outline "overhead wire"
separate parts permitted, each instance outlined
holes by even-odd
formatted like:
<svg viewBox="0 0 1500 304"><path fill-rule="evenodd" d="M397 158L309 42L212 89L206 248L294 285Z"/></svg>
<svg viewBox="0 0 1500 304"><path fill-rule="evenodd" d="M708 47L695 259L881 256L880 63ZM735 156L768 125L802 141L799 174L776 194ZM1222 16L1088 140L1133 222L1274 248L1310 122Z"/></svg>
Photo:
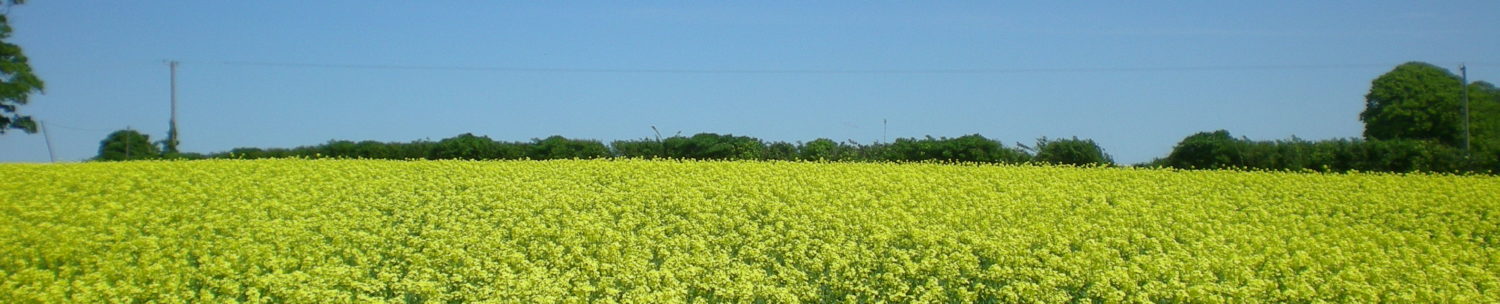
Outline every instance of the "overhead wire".
<svg viewBox="0 0 1500 304"><path fill-rule="evenodd" d="M1192 66L1126 67L995 68L927 69L689 69L667 68L588 68L448 65L353 64L335 63L279 62L256 61L220 61L222 65L265 67L336 69L405 70L513 72L518 73L602 73L625 74L1003 74L1048 73L1111 72L1149 72L1204 71L1269 70L1307 70L1330 69L1382 68L1390 67L1390 64L1320 64L1298 65L1226 65ZM1469 63L1470 66L1487 64Z"/></svg>
<svg viewBox="0 0 1500 304"><path fill-rule="evenodd" d="M113 130L76 127L63 124L59 124L51 120L45 122L48 127L58 127L62 128L76 131L97 132L108 132Z"/></svg>

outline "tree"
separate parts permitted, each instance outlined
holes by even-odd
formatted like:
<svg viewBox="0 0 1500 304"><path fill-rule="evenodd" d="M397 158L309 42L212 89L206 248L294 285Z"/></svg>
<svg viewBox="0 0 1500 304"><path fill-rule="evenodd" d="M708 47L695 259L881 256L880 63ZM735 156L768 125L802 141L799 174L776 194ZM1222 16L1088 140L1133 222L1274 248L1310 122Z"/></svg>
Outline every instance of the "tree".
<svg viewBox="0 0 1500 304"><path fill-rule="evenodd" d="M465 133L439 141L434 152L436 158L441 159L468 159L472 160L483 159L488 155L493 154L497 149L494 141L487 137L483 136L476 136L471 133Z"/></svg>
<svg viewBox="0 0 1500 304"><path fill-rule="evenodd" d="M1242 166L1244 162L1244 156L1245 144L1233 138L1227 130L1218 130L1213 132L1200 132L1185 138L1175 146L1166 161L1168 166L1184 169L1209 169L1228 168Z"/></svg>
<svg viewBox="0 0 1500 304"><path fill-rule="evenodd" d="M611 142L610 145L616 156L630 158L661 158L666 156L663 151L661 142L653 139L646 138L638 140L619 140Z"/></svg>
<svg viewBox="0 0 1500 304"><path fill-rule="evenodd" d="M559 135L555 135L544 139L534 139L535 143L531 146L532 152L529 156L534 159L584 159L603 158L611 155L609 149L602 142L591 140L568 139Z"/></svg>
<svg viewBox="0 0 1500 304"><path fill-rule="evenodd" d="M19 46L5 41L10 37L12 30L8 23L8 16L0 13L0 134L4 134L9 129L18 129L28 133L36 133L38 124L29 116L21 115L17 107L27 104L32 93L41 93L45 85L33 72L26 57ZM22 4L22 0L7 1L7 5Z"/></svg>
<svg viewBox="0 0 1500 304"><path fill-rule="evenodd" d="M1032 157L1019 149L1006 148L1000 142L986 138L978 134L973 134L952 138L933 138L929 135L924 139L902 138L897 139L885 149L886 160L897 161L916 161L935 160L969 162L982 162L1019 163L1029 161Z"/></svg>
<svg viewBox="0 0 1500 304"><path fill-rule="evenodd" d="M664 140L663 145L668 156L676 158L697 159L762 159L766 146L763 142L755 138L744 136L735 136L731 134L699 133L690 137L674 136Z"/></svg>
<svg viewBox="0 0 1500 304"><path fill-rule="evenodd" d="M824 138L820 138L803 144L800 153L800 159L805 160L829 160L827 161L839 160L839 144L830 139Z"/></svg>
<svg viewBox="0 0 1500 304"><path fill-rule="evenodd" d="M1371 140L1400 139L1434 140L1444 144L1458 146L1463 141L1460 78L1446 69L1422 62L1410 62L1398 66L1393 70L1380 76L1373 81L1370 91L1366 96L1366 108L1360 115L1360 120L1365 123L1364 137Z"/></svg>
<svg viewBox="0 0 1500 304"><path fill-rule="evenodd" d="M1471 142L1474 149L1479 150L1500 151L1495 148L1500 148L1500 89L1490 83L1483 81L1477 81L1469 85Z"/></svg>
<svg viewBox="0 0 1500 304"><path fill-rule="evenodd" d="M1075 137L1068 139L1048 139L1044 137L1037 140L1036 153L1033 159L1036 161L1054 164L1085 165L1095 164L1108 166L1113 165L1112 157L1103 151L1103 148L1093 141L1086 139L1081 140Z"/></svg>
<svg viewBox="0 0 1500 304"><path fill-rule="evenodd" d="M98 156L94 159L107 161L152 159L160 157L160 152L157 147L150 141L149 136L136 131L127 129L116 131L108 135L101 143Z"/></svg>
<svg viewBox="0 0 1500 304"><path fill-rule="evenodd" d="M763 158L770 160L796 160L798 155L796 146L790 143L780 141L771 143L766 146L766 153Z"/></svg>

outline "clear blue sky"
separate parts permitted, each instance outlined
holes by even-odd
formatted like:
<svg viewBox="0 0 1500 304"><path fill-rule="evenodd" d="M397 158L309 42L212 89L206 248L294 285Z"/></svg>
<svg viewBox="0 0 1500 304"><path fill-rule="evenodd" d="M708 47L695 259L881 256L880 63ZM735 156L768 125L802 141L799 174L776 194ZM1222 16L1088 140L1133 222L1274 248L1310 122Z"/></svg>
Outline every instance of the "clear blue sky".
<svg viewBox="0 0 1500 304"><path fill-rule="evenodd" d="M515 142L557 134L604 141L650 137L653 124L667 135L717 132L793 142L823 137L867 143L882 139L882 119L889 120L889 138L981 134L1013 145L1043 136L1093 138L1124 164L1165 156L1177 141L1195 132L1222 129L1254 139L1359 137L1363 127L1357 119L1371 79L1406 61L1425 61L1455 69L1459 62L1470 63L1470 80L1500 81L1500 1L1120 1L1020 4L859 1L847 2L633 2L513 4L485 1L37 1L10 9L15 42L23 47L48 89L21 110L48 124L59 160L79 161L96 155L99 141L110 131L131 127L161 140L166 134L169 112L168 59L178 60L180 148L190 152L216 152L238 147L296 147L335 139L391 141L436 140L467 132ZM0 162L41 162L49 160L42 133L0 135ZM421 67L417 69L246 65L242 62ZM984 70L978 73L929 73L953 70Z"/></svg>

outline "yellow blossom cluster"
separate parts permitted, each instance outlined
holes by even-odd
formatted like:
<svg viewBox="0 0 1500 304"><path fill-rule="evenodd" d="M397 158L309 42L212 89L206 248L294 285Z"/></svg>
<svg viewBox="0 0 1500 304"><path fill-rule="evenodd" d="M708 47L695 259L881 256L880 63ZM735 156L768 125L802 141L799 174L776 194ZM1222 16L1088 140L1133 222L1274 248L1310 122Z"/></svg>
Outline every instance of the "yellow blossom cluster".
<svg viewBox="0 0 1500 304"><path fill-rule="evenodd" d="M0 302L158 302L348 303L497 302L632 303L691 302L996 302L1091 303L1150 302L1236 303L1249 302L1359 302L1498 303L1500 295L1500 177L1482 176L1203 171L920 163L844 163L620 160L464 161L300 160L290 159L0 165L0 295Z"/></svg>

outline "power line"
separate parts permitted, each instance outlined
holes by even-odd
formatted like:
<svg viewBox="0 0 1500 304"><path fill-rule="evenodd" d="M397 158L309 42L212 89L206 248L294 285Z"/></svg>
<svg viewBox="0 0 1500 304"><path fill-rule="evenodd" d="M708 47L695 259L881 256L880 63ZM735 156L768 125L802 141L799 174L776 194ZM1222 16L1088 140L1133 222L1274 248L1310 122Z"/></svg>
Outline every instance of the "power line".
<svg viewBox="0 0 1500 304"><path fill-rule="evenodd" d="M1129 67L1028 68L984 68L962 69L661 69L639 68L582 68L439 65L350 64L246 61L222 61L223 65L292 68L395 70L470 71L529 73L603 73L626 74L1003 74L1048 73L1109 72L1154 72L1264 70L1302 70L1388 68L1392 64L1330 64L1308 65L1237 65L1191 66Z"/></svg>
<svg viewBox="0 0 1500 304"><path fill-rule="evenodd" d="M108 132L112 130L76 127L68 126L69 125L58 124L54 122L49 122L50 127L59 127L76 131L99 132Z"/></svg>

